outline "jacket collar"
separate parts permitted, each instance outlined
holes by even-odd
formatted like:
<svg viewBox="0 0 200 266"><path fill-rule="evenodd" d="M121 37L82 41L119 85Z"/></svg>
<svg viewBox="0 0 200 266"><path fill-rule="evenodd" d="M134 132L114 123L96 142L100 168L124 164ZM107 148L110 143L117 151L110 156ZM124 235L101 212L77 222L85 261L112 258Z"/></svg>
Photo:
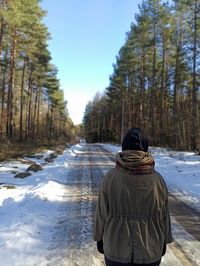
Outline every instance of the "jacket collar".
<svg viewBox="0 0 200 266"><path fill-rule="evenodd" d="M150 174L154 172L154 166L155 164L153 156L150 153L142 151L131 150L128 150L121 152L116 155L116 167L124 169L126 171L136 174L141 175Z"/></svg>

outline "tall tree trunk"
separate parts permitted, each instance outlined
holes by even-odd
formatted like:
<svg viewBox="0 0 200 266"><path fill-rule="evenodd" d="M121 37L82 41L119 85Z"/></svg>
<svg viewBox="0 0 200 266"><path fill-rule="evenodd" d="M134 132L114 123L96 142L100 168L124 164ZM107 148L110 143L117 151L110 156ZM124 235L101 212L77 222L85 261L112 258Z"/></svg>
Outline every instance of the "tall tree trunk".
<svg viewBox="0 0 200 266"><path fill-rule="evenodd" d="M181 71L180 66L180 54L182 49L183 29L183 15L181 14L178 19L178 37L176 45L175 67L174 74L174 78L173 97L173 105L172 109L173 115L173 131L174 141L173 145L176 149L180 148L180 144L179 139L181 139L181 128L183 124L181 120L180 119L180 91L179 93L180 85L180 75ZM185 133L185 128L184 131Z"/></svg>
<svg viewBox="0 0 200 266"><path fill-rule="evenodd" d="M26 65L25 60L24 58L24 63L22 73L21 89L20 102L20 130L19 135L20 143L23 139L23 112L24 100L23 102L24 94L24 83L25 73Z"/></svg>
<svg viewBox="0 0 200 266"><path fill-rule="evenodd" d="M129 94L128 99L129 97L129 117L128 126L127 124L128 128L130 128L132 127L133 113L133 104L134 100L132 99L134 99L133 94L134 93L133 90L134 90L133 83L133 75L132 73L130 74L129 87L130 87L129 92L130 90Z"/></svg>
<svg viewBox="0 0 200 266"><path fill-rule="evenodd" d="M26 139L28 139L30 134L30 129L31 119L31 115L32 99L32 74L33 70L31 66L28 82L28 97L27 102L26 119Z"/></svg>
<svg viewBox="0 0 200 266"><path fill-rule="evenodd" d="M141 65L140 82L140 121L142 128L145 128L145 107L144 105L145 101L144 96L145 98L145 52L144 48L142 48Z"/></svg>
<svg viewBox="0 0 200 266"><path fill-rule="evenodd" d="M166 130L165 125L165 117L167 116L166 109L166 88L166 48L165 37L163 34L162 47L162 62L161 79L161 83L160 100L160 129L159 127L160 133L160 142L163 146L165 143L165 134Z"/></svg>
<svg viewBox="0 0 200 266"><path fill-rule="evenodd" d="M14 29L12 39L11 55L10 70L10 74L8 88L8 95L7 112L7 117L8 115L7 124L7 135L10 140L13 138L13 98L14 80L15 60L16 50L16 45L17 41L16 36L16 29Z"/></svg>
<svg viewBox="0 0 200 266"><path fill-rule="evenodd" d="M3 43L3 39L5 24L4 23L4 19L2 18L1 17L0 28L0 58L1 58Z"/></svg>
<svg viewBox="0 0 200 266"><path fill-rule="evenodd" d="M154 36L153 37L153 49L152 72L152 83L150 99L150 116L151 128L150 133L151 131L151 137L154 141L155 142L155 113L156 95L156 87L155 89L156 81L156 25L154 21L153 32ZM153 143L155 144L157 143Z"/></svg>
<svg viewBox="0 0 200 266"><path fill-rule="evenodd" d="M2 99L1 104L1 110L0 127L0 140L2 140L4 133L4 129L6 125L5 120L5 97L6 93L5 89L6 83L6 76L8 63L7 65L7 59L8 49L6 48L5 57L4 59L5 63L4 61L4 66L2 80L2 86L1 101Z"/></svg>
<svg viewBox="0 0 200 266"><path fill-rule="evenodd" d="M28 116L28 137L32 136L31 135L31 131L32 115L32 102L33 88L32 81L30 85L30 89L29 94L30 92L29 101Z"/></svg>
<svg viewBox="0 0 200 266"><path fill-rule="evenodd" d="M38 82L37 85L37 87L35 96L34 109L33 117L32 128L32 139L34 139L36 137L35 134L36 118L37 116L37 111L38 97L39 90L38 86Z"/></svg>
<svg viewBox="0 0 200 266"><path fill-rule="evenodd" d="M39 138L39 124L40 110L40 104L41 92L41 88L39 85L38 99L37 106L38 104L37 109L37 132L36 130L37 134L36 132L37 138Z"/></svg>
<svg viewBox="0 0 200 266"><path fill-rule="evenodd" d="M121 142L123 140L124 132L124 117L125 107L125 103L124 94L122 97L122 105L121 109L122 107L121 116Z"/></svg>
<svg viewBox="0 0 200 266"><path fill-rule="evenodd" d="M50 110L50 118L49 133L48 140L51 140L53 135L53 108L51 105Z"/></svg>
<svg viewBox="0 0 200 266"><path fill-rule="evenodd" d="M191 139L191 146L192 150L195 150L200 147L197 147L197 145L199 134L199 123L197 115L198 113L198 104L197 95L198 89L196 79L197 75L196 71L197 57L197 0L195 0L194 7L194 31L193 50L193 69L192 92L192 120Z"/></svg>

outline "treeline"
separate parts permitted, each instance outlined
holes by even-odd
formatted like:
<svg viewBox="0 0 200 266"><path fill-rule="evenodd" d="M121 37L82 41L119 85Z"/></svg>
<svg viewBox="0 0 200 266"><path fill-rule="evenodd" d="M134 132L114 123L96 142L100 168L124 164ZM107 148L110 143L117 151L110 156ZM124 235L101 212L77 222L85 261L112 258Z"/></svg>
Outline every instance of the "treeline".
<svg viewBox="0 0 200 266"><path fill-rule="evenodd" d="M71 121L68 116L66 105L63 92L60 88L59 81L57 77L57 70L55 66L51 64L51 57L47 43L50 36L47 29L42 20L45 15L45 11L39 6L40 0L0 0L0 142L35 141L56 140L69 138L71 129L73 126Z"/></svg>
<svg viewBox="0 0 200 266"><path fill-rule="evenodd" d="M151 139L151 145L167 146L178 149L196 150L200 148L200 96L199 92L200 84L200 4L199 0L174 0L171 4L158 0L145 0L139 7L139 13L135 18L135 22L131 24L131 28L127 35L126 42L121 48L116 58L116 62L113 66L113 72L110 78L110 83L103 96L96 95L93 101L89 102L86 108L84 119L85 131L88 141L114 141L119 143L125 130L134 126L142 127Z"/></svg>

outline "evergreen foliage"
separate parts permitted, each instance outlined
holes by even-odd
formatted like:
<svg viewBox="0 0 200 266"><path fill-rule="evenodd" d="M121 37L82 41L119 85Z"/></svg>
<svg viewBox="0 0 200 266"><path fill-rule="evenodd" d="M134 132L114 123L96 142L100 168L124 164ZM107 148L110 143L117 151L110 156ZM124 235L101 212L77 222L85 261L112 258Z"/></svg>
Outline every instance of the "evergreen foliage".
<svg viewBox="0 0 200 266"><path fill-rule="evenodd" d="M40 0L1 0L0 3L0 142L6 142L27 141L64 140L69 141L70 132L73 126L69 118L63 92L60 88L56 67L51 64L51 56L47 46L47 42L50 37L47 28L42 21L46 13L40 6Z"/></svg>
<svg viewBox="0 0 200 266"><path fill-rule="evenodd" d="M125 131L129 128L135 126L142 127L150 137L151 145L155 145L168 146L177 149L200 150L200 96L199 92L200 86L200 4L198 0L175 0L171 3L158 0L144 0L139 7L139 14L136 15L135 22L131 24L131 28L127 35L125 43L121 48L116 58L116 62L113 66L113 72L110 78L110 83L102 97L96 98L88 104L85 111L84 122L85 132L86 136L89 141L114 141L119 143Z"/></svg>

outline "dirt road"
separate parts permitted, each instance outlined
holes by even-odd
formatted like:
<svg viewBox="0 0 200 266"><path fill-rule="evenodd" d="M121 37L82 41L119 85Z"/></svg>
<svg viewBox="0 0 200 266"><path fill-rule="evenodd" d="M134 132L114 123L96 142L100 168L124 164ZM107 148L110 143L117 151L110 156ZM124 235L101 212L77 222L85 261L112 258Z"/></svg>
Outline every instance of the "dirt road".
<svg viewBox="0 0 200 266"><path fill-rule="evenodd" d="M110 168L114 166L114 155L104 149L99 145L89 145L85 144L80 146L77 150L74 150L74 157L67 163L70 170L70 174L66 176L66 186L70 187L71 191L71 195L67 194L67 204L61 204L60 209L60 215L55 229L52 233L52 243L49 247L52 255L48 257L49 265L62 265L99 266L104 265L103 258L96 250L95 244L92 240L92 228L97 197L100 184L103 176ZM188 206L180 202L172 195L170 195L170 209L172 217L172 226L175 236L175 242L168 248L167 253L163 259L161 265L169 266L194 265L200 265L196 259L197 251L200 239L200 214ZM185 249L185 241L194 241L196 247L191 250ZM58 252L60 256L56 255Z"/></svg>

